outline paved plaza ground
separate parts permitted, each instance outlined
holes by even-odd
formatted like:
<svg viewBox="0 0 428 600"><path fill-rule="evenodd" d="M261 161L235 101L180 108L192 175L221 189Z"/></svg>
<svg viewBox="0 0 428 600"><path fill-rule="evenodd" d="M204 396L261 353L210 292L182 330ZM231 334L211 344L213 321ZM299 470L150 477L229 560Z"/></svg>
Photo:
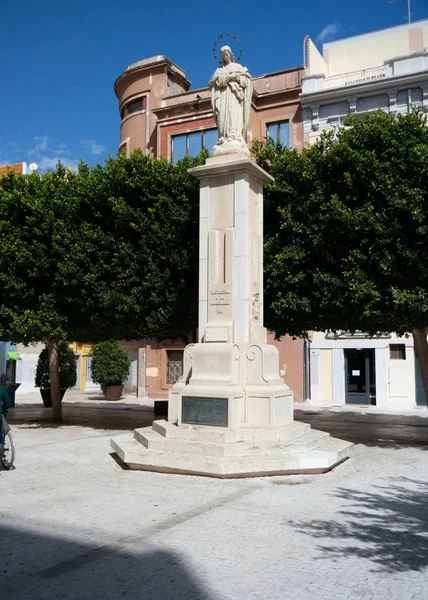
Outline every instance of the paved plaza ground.
<svg viewBox="0 0 428 600"><path fill-rule="evenodd" d="M353 458L326 475L224 480L123 470L110 454L109 438L117 432L150 423L153 416L149 403L135 407L135 401L93 407L85 398L65 404L66 423L58 427L49 423L35 396L32 401L21 400L10 420L17 443L16 470L0 473L1 597L7 599L112 599L123 598L147 600L232 600L299 599L424 600L428 598L428 474L427 411L403 415L371 413L367 419L365 410L323 411L300 406L297 417L313 421L320 428L346 431L357 442Z"/></svg>

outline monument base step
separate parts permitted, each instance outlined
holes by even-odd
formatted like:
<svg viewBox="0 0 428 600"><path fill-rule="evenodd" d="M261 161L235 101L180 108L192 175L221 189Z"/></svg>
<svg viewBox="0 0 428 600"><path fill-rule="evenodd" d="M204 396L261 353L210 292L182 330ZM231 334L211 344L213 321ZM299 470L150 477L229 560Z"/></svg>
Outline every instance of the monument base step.
<svg viewBox="0 0 428 600"><path fill-rule="evenodd" d="M258 429L233 431L207 427L201 428L181 428L165 421L155 421L152 427L138 429L131 433L114 437L111 441L112 448L119 457L130 469L225 478L248 477L327 472L350 456L354 444L335 438L331 438L328 433L312 430L309 425L295 422L278 430L266 430Z"/></svg>

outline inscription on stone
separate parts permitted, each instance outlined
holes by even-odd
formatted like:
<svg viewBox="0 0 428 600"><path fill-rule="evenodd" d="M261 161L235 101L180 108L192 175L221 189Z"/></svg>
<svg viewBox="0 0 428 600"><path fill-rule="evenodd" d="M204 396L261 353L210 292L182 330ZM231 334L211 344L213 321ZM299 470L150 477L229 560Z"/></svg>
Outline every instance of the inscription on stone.
<svg viewBox="0 0 428 600"><path fill-rule="evenodd" d="M206 397L182 396L182 423L186 424L205 425L210 426L227 427L228 423L228 398L222 398Z"/></svg>
<svg viewBox="0 0 428 600"><path fill-rule="evenodd" d="M210 306L230 306L230 291L226 289L221 289L219 290L210 290Z"/></svg>
<svg viewBox="0 0 428 600"><path fill-rule="evenodd" d="M232 307L230 286L227 284L214 284L210 286L208 301L208 317L210 322L230 322L232 315Z"/></svg>

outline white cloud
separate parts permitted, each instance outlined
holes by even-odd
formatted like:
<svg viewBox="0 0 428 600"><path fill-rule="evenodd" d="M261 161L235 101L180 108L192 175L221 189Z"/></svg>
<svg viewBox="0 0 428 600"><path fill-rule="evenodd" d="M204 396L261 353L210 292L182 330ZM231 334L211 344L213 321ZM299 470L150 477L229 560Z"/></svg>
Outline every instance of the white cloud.
<svg viewBox="0 0 428 600"><path fill-rule="evenodd" d="M57 154L70 154L69 150L67 150L67 145L63 143L60 143L56 151Z"/></svg>
<svg viewBox="0 0 428 600"><path fill-rule="evenodd" d="M23 162L23 158L16 152L15 152L14 148L9 147L13 145L6 141L5 137L0 137L0 142L2 142L0 146L0 166L7 166L13 164L20 163L18 162Z"/></svg>
<svg viewBox="0 0 428 600"><path fill-rule="evenodd" d="M37 164L40 173L55 169L59 160L65 166L77 171L79 160L76 156L76 154L70 147L69 143L58 142L45 135L41 135L32 138L28 145L20 141L9 141L4 136L1 140L0 147L0 166L22 162L33 163Z"/></svg>
<svg viewBox="0 0 428 600"><path fill-rule="evenodd" d="M86 147L89 148L92 153L92 154L97 155L102 154L107 149L102 144L98 144L94 139L88 140L90 139L81 139L81 144Z"/></svg>
<svg viewBox="0 0 428 600"><path fill-rule="evenodd" d="M12 165L10 164L15 164L17 161L7 158L4 158L0 157L0 167L5 166Z"/></svg>
<svg viewBox="0 0 428 600"><path fill-rule="evenodd" d="M48 143L49 139L48 136L44 135L45 136L37 136L32 139L36 142L36 144L33 149L29 150L28 153L31 156L39 153L47 148Z"/></svg>
<svg viewBox="0 0 428 600"><path fill-rule="evenodd" d="M317 35L316 40L317 41L322 43L332 39L339 31L341 27L342 26L338 23L331 23L324 27L322 31Z"/></svg>
<svg viewBox="0 0 428 600"><path fill-rule="evenodd" d="M22 157L17 159L14 151L7 147L11 145L7 143L0 146L0 166L6 166L18 163L23 161ZM0 142L4 140L4 138L0 138Z"/></svg>
<svg viewBox="0 0 428 600"><path fill-rule="evenodd" d="M50 157L48 156L40 156L37 161L38 169L39 171L54 170L59 160L65 167L70 167L73 171L77 171L79 161L76 159L69 159L59 156Z"/></svg>
<svg viewBox="0 0 428 600"><path fill-rule="evenodd" d="M53 144L49 137L45 135L33 137L35 144L31 149L27 151L28 160L37 164L39 172L43 172L49 170L54 170L59 160L65 166L69 167L76 172L79 160L76 159L65 157L71 153L67 148L68 147L66 143Z"/></svg>

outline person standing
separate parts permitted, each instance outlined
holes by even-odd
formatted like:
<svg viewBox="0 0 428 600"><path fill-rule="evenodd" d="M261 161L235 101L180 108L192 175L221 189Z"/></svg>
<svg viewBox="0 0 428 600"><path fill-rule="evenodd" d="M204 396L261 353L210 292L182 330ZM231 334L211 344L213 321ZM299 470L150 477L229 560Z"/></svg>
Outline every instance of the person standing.
<svg viewBox="0 0 428 600"><path fill-rule="evenodd" d="M10 398L4 386L0 386L0 443L4 443L4 436L10 429L6 421L5 416L10 408L13 408L15 403Z"/></svg>

